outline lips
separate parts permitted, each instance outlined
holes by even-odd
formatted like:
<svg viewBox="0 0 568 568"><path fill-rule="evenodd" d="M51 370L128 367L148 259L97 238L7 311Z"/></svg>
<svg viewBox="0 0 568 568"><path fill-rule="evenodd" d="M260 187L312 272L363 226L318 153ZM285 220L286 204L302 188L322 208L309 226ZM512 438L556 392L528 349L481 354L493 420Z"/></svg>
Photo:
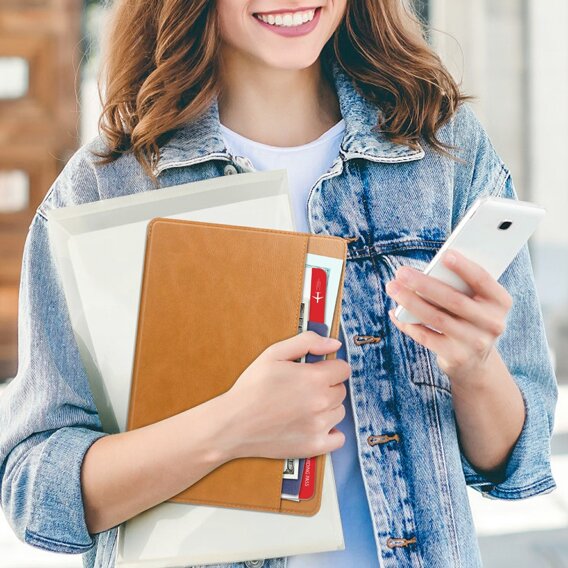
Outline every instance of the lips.
<svg viewBox="0 0 568 568"><path fill-rule="evenodd" d="M304 9L297 9L293 12L280 10L276 12L265 12L252 14L256 22L265 29L283 37L291 38L305 36L311 33L318 25L322 10L320 5L319 7ZM311 11L312 16L310 20L303 20L305 19Z"/></svg>

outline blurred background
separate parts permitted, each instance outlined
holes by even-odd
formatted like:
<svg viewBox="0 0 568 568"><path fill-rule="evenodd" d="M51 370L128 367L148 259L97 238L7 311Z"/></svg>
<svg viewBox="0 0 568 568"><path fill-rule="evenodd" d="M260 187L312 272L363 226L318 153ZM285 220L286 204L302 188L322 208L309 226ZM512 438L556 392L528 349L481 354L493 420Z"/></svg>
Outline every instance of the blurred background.
<svg viewBox="0 0 568 568"><path fill-rule="evenodd" d="M547 209L547 217L528 243L560 391L553 441L553 472L559 488L549 494L515 502L485 499L471 489L469 494L486 568L568 568L568 169L565 164L568 154L568 1L560 0L416 0L416 7L427 27L430 42L467 93L475 96L474 109L486 128L499 154L512 172L520 199L536 202ZM0 0L0 392L17 370L17 298L23 245L32 216L53 180L76 149L97 134L99 107L96 79L100 58L100 36L104 33L106 10L97 0ZM41 552L17 541L0 511L0 568L81 567L81 558Z"/></svg>

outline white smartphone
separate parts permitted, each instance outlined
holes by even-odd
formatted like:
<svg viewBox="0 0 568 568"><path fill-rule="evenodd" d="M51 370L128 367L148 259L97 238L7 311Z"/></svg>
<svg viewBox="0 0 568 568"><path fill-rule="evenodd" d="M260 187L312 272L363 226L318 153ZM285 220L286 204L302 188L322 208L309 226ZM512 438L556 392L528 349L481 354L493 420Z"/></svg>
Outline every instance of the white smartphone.
<svg viewBox="0 0 568 568"><path fill-rule="evenodd" d="M442 263L442 257L449 250L456 250L483 267L496 279L498 279L528 240L546 214L546 210L542 206L529 202L508 198L490 196L477 199L468 210L435 256L424 270L424 274L434 277L471 297L473 293L472 289L455 273ZM404 323L423 323L404 306L398 305L394 312L395 318Z"/></svg>

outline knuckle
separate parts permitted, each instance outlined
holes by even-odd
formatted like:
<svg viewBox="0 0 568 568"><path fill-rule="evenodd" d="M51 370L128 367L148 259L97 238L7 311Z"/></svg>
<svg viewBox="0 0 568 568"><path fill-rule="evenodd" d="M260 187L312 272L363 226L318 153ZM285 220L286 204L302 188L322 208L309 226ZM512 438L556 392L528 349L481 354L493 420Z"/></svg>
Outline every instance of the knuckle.
<svg viewBox="0 0 568 568"><path fill-rule="evenodd" d="M448 322L448 317L443 313L439 311L438 311L433 314L433 315L431 319L432 321L432 325L437 328L440 329L445 328Z"/></svg>
<svg viewBox="0 0 568 568"><path fill-rule="evenodd" d="M325 365L313 365L312 374L313 378L318 382L323 383L327 382L329 377L329 371Z"/></svg>
<svg viewBox="0 0 568 568"><path fill-rule="evenodd" d="M352 371L351 365L346 361L342 359L335 359L340 362L340 364L343 368L345 374L350 375Z"/></svg>
<svg viewBox="0 0 568 568"><path fill-rule="evenodd" d="M344 433L340 431L339 432L336 437L337 443L335 447L336 449L342 447L345 443L346 438Z"/></svg>
<svg viewBox="0 0 568 568"><path fill-rule="evenodd" d="M328 406L328 402L326 396L313 396L311 407L313 412L319 413L325 410ZM320 416L315 416L314 419L315 421Z"/></svg>
<svg viewBox="0 0 568 568"><path fill-rule="evenodd" d="M417 343L418 342L422 344L425 344L427 340L427 333L421 329L418 329L415 331ZM433 326L436 327L436 324L432 323Z"/></svg>
<svg viewBox="0 0 568 568"><path fill-rule="evenodd" d="M319 437L316 441L316 451L314 455L320 455L331 450L330 445L329 437L327 433Z"/></svg>
<svg viewBox="0 0 568 568"><path fill-rule="evenodd" d="M476 276L473 280L474 288L478 290L483 290L486 288L487 284L487 280L485 276L483 275L478 275L480 276Z"/></svg>
<svg viewBox="0 0 568 568"><path fill-rule="evenodd" d="M486 351L489 346L489 342L486 336L482 335L478 335L474 340L473 345L474 348L477 353L482 353Z"/></svg>
<svg viewBox="0 0 568 568"><path fill-rule="evenodd" d="M492 277L487 271L483 269L477 277L476 279L476 283L481 287L485 287L493 281Z"/></svg>
<svg viewBox="0 0 568 568"><path fill-rule="evenodd" d="M500 336L505 330L505 325L504 321L500 319L496 319L491 322L489 326L490 333L494 336Z"/></svg>
<svg viewBox="0 0 568 568"><path fill-rule="evenodd" d="M338 423L342 421L345 418L346 414L346 409L344 405L342 404L337 408L339 408L338 415L339 413L339 418L336 423Z"/></svg>
<svg viewBox="0 0 568 568"><path fill-rule="evenodd" d="M317 432L320 432L328 427L328 423L324 415L322 414L321 414L315 417L314 418L314 422L316 429Z"/></svg>
<svg viewBox="0 0 568 568"><path fill-rule="evenodd" d="M507 311L511 309L513 305L513 297L504 289L503 303L507 310Z"/></svg>
<svg viewBox="0 0 568 568"><path fill-rule="evenodd" d="M325 396L327 401L325 410L333 409L337 405L336 401L336 397L333 388L328 389L329 393Z"/></svg>
<svg viewBox="0 0 568 568"><path fill-rule="evenodd" d="M467 354L466 353L462 351L454 355L452 359L451 366L454 369L459 369L464 366L467 362L469 358Z"/></svg>
<svg viewBox="0 0 568 568"><path fill-rule="evenodd" d="M464 299L462 295L458 294L453 294L453 293L449 295L447 302L448 309L455 313L462 312L464 308Z"/></svg>

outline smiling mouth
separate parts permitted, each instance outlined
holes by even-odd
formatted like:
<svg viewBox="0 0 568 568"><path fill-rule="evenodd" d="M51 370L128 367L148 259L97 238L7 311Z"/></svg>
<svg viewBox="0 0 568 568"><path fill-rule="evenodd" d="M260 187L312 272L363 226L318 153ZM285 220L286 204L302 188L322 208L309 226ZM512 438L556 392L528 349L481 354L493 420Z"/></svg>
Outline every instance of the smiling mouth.
<svg viewBox="0 0 568 568"><path fill-rule="evenodd" d="M269 25L286 28L287 27L292 28L301 26L313 20L318 11L322 8L320 7L315 8L285 12L277 12L253 13L254 17Z"/></svg>

